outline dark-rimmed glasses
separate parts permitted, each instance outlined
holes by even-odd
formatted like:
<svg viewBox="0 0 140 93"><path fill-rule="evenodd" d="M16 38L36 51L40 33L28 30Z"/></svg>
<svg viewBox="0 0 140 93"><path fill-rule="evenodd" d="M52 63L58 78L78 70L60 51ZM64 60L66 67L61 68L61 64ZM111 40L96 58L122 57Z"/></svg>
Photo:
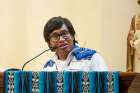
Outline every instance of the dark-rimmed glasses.
<svg viewBox="0 0 140 93"><path fill-rule="evenodd" d="M65 39L69 38L70 34L69 31L64 31L60 33L55 32L57 33L52 33L49 37L50 41L56 41L60 40L60 36L61 36Z"/></svg>

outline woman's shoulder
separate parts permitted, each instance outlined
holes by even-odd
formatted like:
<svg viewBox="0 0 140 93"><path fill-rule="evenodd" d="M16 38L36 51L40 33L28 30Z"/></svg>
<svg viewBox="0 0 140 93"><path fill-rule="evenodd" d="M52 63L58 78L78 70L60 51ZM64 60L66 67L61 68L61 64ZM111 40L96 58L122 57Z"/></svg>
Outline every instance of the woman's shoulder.
<svg viewBox="0 0 140 93"><path fill-rule="evenodd" d="M73 52L73 54L76 58L77 60L86 59L90 59L93 55L97 53L96 50L91 49L82 47L76 46Z"/></svg>
<svg viewBox="0 0 140 93"><path fill-rule="evenodd" d="M54 61L50 59L51 60L48 60L44 66L44 68L49 67L47 66L51 67L56 63Z"/></svg>

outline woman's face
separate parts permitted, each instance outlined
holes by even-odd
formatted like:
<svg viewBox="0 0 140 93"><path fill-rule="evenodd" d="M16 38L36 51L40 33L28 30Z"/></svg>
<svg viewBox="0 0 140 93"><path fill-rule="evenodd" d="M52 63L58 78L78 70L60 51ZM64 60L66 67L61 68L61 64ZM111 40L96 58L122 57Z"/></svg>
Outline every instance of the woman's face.
<svg viewBox="0 0 140 93"><path fill-rule="evenodd" d="M55 51L57 52L61 52L59 51L63 52L67 52L69 51L73 48L74 42L74 37L69 33L68 28L64 25L62 25L62 27L53 31L49 36L49 43L51 47L55 47L56 48Z"/></svg>

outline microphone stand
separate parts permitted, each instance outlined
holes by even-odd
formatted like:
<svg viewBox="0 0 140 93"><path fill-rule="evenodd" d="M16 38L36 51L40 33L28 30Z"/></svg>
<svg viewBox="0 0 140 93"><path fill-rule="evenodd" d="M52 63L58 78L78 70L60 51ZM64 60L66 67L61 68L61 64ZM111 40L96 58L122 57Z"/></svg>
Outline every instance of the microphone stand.
<svg viewBox="0 0 140 93"><path fill-rule="evenodd" d="M27 64L33 60L41 55L46 52L53 49L54 48L50 48L46 50L45 50L31 59L23 64L22 69L23 72L24 68L26 65Z"/></svg>

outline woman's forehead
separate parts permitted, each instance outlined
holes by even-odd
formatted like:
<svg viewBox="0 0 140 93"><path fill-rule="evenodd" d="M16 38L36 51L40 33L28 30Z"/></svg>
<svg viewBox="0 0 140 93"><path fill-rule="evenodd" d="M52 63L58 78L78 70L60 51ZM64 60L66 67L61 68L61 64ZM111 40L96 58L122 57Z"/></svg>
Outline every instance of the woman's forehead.
<svg viewBox="0 0 140 93"><path fill-rule="evenodd" d="M51 33L55 33L63 31L68 31L68 29L64 23L61 27L62 28L56 29Z"/></svg>

